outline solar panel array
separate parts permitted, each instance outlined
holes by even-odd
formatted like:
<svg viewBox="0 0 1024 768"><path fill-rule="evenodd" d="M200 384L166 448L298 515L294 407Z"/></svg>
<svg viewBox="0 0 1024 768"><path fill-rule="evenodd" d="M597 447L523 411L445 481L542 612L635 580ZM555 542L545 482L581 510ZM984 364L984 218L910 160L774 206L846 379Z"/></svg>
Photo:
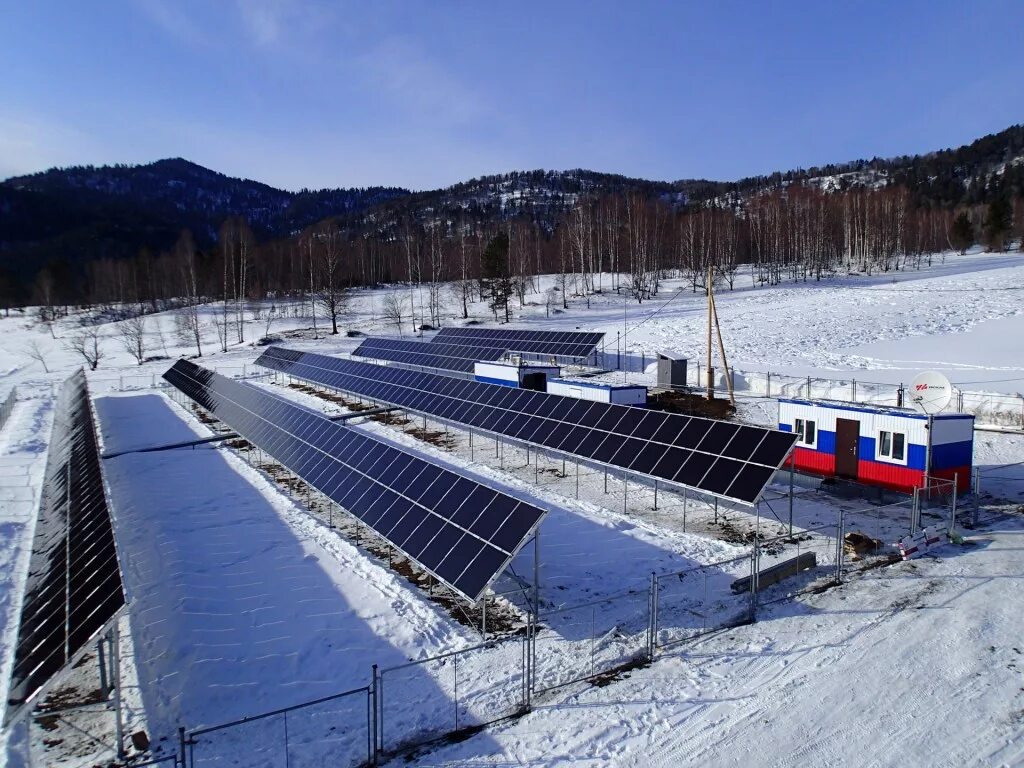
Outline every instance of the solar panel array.
<svg viewBox="0 0 1024 768"><path fill-rule="evenodd" d="M507 565L545 514L542 510L357 431L330 420L319 413L255 387L236 382L181 359L163 376L166 380L262 450L380 534L400 551L458 592L474 602Z"/></svg>
<svg viewBox="0 0 1024 768"><path fill-rule="evenodd" d="M279 347L269 347L256 364L337 389L568 454L599 463L683 485L711 495L754 505L794 444L796 435L764 428L572 398L295 351Z"/></svg>
<svg viewBox="0 0 1024 768"><path fill-rule="evenodd" d="M444 328L432 339L431 344L444 344L470 346L500 346L512 351L529 354L561 357L582 358L589 356L604 337L603 333L573 331L569 332L466 327L462 328Z"/></svg>
<svg viewBox="0 0 1024 768"><path fill-rule="evenodd" d="M406 340L398 340L386 338L367 338L352 354L358 356L450 371L473 372L475 361L494 361L500 359L507 351L506 347L478 345L471 346L453 345Z"/></svg>
<svg viewBox="0 0 1024 768"><path fill-rule="evenodd" d="M85 374L81 371L65 381L56 402L54 422L20 620L8 700L7 719L31 699L86 646L125 604L112 524L106 500Z"/></svg>

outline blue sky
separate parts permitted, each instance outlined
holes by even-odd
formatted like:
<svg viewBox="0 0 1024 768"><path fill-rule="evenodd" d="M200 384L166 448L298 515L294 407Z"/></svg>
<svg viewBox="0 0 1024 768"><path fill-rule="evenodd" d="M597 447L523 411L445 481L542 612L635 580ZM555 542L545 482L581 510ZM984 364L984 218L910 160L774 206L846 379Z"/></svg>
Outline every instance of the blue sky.
<svg viewBox="0 0 1024 768"><path fill-rule="evenodd" d="M658 179L703 178L730 179L792 167L952 147L1024 120L1024 1L938 2L567 2L373 2L254 0L111 0L107 2L0 0L0 178L58 165L148 162L163 157L182 156L219 171L289 188L388 184L423 189L513 169L582 167Z"/></svg>

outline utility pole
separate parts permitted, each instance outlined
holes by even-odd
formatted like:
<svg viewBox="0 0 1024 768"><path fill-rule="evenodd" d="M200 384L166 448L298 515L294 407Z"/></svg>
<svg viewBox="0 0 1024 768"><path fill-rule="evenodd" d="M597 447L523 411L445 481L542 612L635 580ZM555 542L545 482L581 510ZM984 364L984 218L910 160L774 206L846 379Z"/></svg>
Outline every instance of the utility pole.
<svg viewBox="0 0 1024 768"><path fill-rule="evenodd" d="M712 307L712 268L710 262L707 269L706 282L707 306L707 360L706 365L707 387L707 399L710 401L714 399L714 373L712 365L712 324L713 320Z"/></svg>
<svg viewBox="0 0 1024 768"><path fill-rule="evenodd" d="M711 304L717 335L718 342L724 370L731 404L735 407L735 401L733 384L729 368L727 362L726 354L722 337L720 323L717 314L717 308L713 293L711 295Z"/></svg>

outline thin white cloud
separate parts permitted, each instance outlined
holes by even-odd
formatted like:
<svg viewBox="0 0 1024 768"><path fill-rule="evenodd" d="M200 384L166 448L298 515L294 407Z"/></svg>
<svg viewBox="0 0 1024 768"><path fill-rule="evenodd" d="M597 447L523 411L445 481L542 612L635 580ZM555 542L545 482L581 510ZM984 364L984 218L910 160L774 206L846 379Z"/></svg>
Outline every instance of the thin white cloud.
<svg viewBox="0 0 1024 768"><path fill-rule="evenodd" d="M279 42L285 22L288 8L284 3L277 0L237 0L236 5L243 27L251 41L259 46L267 46Z"/></svg>
<svg viewBox="0 0 1024 768"><path fill-rule="evenodd" d="M436 123L465 124L483 117L488 111L487 100L408 39L392 35L357 58L356 63L365 76L366 85L391 101L399 111L413 117Z"/></svg>
<svg viewBox="0 0 1024 768"><path fill-rule="evenodd" d="M34 116L0 117L0 179L31 173L57 166L84 164L97 161L101 154L98 147L90 137L74 128Z"/></svg>
<svg viewBox="0 0 1024 768"><path fill-rule="evenodd" d="M213 45L213 39L202 26L193 19L188 12L184 4L170 0L137 0L137 5L149 19L170 36L193 47L207 47Z"/></svg>

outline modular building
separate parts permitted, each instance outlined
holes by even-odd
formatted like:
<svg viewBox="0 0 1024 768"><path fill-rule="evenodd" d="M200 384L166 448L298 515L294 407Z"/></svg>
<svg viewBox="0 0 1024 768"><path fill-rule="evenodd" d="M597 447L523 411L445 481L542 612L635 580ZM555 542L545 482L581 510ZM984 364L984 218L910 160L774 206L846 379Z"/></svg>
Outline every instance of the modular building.
<svg viewBox="0 0 1024 768"><path fill-rule="evenodd" d="M798 438L792 454L792 463L795 470L825 477L836 477L907 493L925 485L925 476L949 480L956 477L958 491L970 489L973 451L974 415L951 413L933 414L930 441L927 415L910 409L799 399L779 399L779 430L797 433Z"/></svg>
<svg viewBox="0 0 1024 768"><path fill-rule="evenodd" d="M559 366L519 361L479 361L474 364L474 377L477 381L511 387L518 387L540 391L544 391L549 377L557 377L560 372Z"/></svg>
<svg viewBox="0 0 1024 768"><path fill-rule="evenodd" d="M647 402L647 387L642 385L615 384L578 378L555 378L547 380L547 393L608 403L645 406Z"/></svg>

